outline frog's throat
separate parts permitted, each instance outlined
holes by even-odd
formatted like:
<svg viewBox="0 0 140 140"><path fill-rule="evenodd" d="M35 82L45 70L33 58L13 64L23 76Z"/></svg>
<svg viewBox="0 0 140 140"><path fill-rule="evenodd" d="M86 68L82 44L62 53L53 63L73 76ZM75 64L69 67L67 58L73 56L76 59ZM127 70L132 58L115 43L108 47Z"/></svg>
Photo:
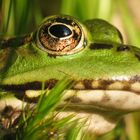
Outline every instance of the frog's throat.
<svg viewBox="0 0 140 140"><path fill-rule="evenodd" d="M97 134L102 134L107 132L114 128L116 124L118 119L124 114L137 110L140 98L140 96L131 92L125 91L117 91L93 90L82 90L77 91L73 90L67 90L62 100L56 109L57 116L55 116L59 119L66 117L70 115L74 115L74 119L78 119L80 121L84 121L85 123L83 127L87 126L87 130ZM18 111L23 109L23 105L27 105L25 101L24 103L17 99L13 96L13 98L7 98L4 100L0 100L0 111L3 112L8 107ZM135 104L134 104L133 100L135 97ZM31 108L33 109L33 104L31 104ZM36 91L27 91L30 92L38 92ZM29 103L28 105L28 110L29 108Z"/></svg>
<svg viewBox="0 0 140 140"><path fill-rule="evenodd" d="M130 91L114 90L77 90L67 89L69 90L65 90L65 93L60 103L57 108L57 110L70 111L91 113L105 114L110 112L112 114L110 115L125 114L131 112L140 110L140 104L139 99L140 101L140 95ZM27 90L26 92L25 90L24 101L30 102L34 102L38 101L39 96L44 93L40 90Z"/></svg>
<svg viewBox="0 0 140 140"><path fill-rule="evenodd" d="M75 83L73 87L70 89L79 90L116 90L127 91L131 91L139 94L140 92L140 77L138 76L136 76L132 78L128 80L129 79L120 79L104 80L100 79L96 80L87 79L83 80L75 81ZM38 90L42 89L42 82L29 82L31 83L27 83L18 85L0 85L1 88L10 91L19 91L34 90ZM45 82L44 81L45 89L51 89L55 86L58 81L59 80L54 79L50 79Z"/></svg>

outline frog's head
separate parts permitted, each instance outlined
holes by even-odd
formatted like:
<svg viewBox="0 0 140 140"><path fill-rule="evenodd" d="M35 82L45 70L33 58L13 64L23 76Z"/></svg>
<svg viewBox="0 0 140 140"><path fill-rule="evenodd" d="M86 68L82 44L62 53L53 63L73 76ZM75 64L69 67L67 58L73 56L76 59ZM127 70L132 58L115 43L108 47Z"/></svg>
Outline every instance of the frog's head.
<svg viewBox="0 0 140 140"><path fill-rule="evenodd" d="M118 105L117 107L117 100L115 100L116 104L110 112L108 101L112 103L113 95L111 94L120 95L121 91L126 96L133 93L140 93L140 50L136 47L128 45L123 45L123 41L121 33L112 25L105 21L100 19L88 20L82 23L70 16L58 15L55 16L47 17L37 29L35 32L23 37L0 41L0 53L2 57L0 59L0 69L2 72L0 73L1 83L0 88L7 90L22 90L26 91L36 89L41 89L42 82L45 82L46 89L52 88L58 80L60 80L67 75L71 77L75 80L75 84L72 88L76 97L70 96L72 109L75 112L77 108L81 111L83 109L96 113L96 110L100 110L101 114L105 115L104 113L108 114L109 111L111 115L117 110L119 113L123 110L124 112L131 111L130 106L125 107ZM106 118L102 117L101 119L105 120L108 124L108 117ZM119 100L123 105L125 104L124 100ZM95 93L97 98L94 98ZM109 121L109 122L114 123L114 121Z"/></svg>
<svg viewBox="0 0 140 140"><path fill-rule="evenodd" d="M4 54L2 59L1 57L1 61L6 60L4 64L1 66L5 76L0 76L2 80L1 81L3 84L14 85L36 82L49 81L49 82L55 79L55 81L60 80L65 75L69 75L78 81L93 80L103 79L106 80L110 79L114 76L122 76L120 67L116 68L115 62L119 63L118 59L124 56L119 51L116 56L116 51L118 47L123 48L122 41L122 36L118 29L112 25L105 21L100 19L88 20L82 23L70 16L62 15L57 15L53 16L47 17L37 29L37 30L29 35L19 38L15 38L4 41L0 44L2 48L6 47L8 53L7 45L9 48L13 48L12 55L9 53L10 60ZM116 57L113 62L114 54ZM1 53L5 53L2 49ZM127 56L130 53L126 53ZM120 43L119 47L117 45ZM112 69L112 71L109 70Z"/></svg>
<svg viewBox="0 0 140 140"><path fill-rule="evenodd" d="M86 22L82 23L78 21L74 18L70 16L58 15L59 16L55 16L57 15L46 18L42 23L35 34L36 45L41 49L52 55L67 55L76 53L80 51L86 47L88 42L92 43L97 42L111 42L115 42L122 43L123 41L122 36L118 29L116 28L112 25L105 21L100 19L88 20Z"/></svg>
<svg viewBox="0 0 140 140"><path fill-rule="evenodd" d="M140 66L139 61L140 57L138 48L128 45L123 45L123 41L122 36L118 29L109 23L105 21L100 19L88 20L82 23L70 16L64 15L54 15L46 18L38 28L32 33L21 38L17 38L1 41L0 45L1 49L0 53L3 54L0 60L2 62L0 65L1 70L3 71L0 76L2 85L18 87L29 88L36 83L37 87L41 86L42 81L46 82L46 86L47 88L50 82L51 87L53 87L57 81L68 75L74 79L77 83L74 88L79 89L114 89L114 84L116 87L116 82L118 82L116 89L120 88L123 89L136 89L130 85L133 83L138 82L139 72ZM13 48L12 51L8 48Z"/></svg>

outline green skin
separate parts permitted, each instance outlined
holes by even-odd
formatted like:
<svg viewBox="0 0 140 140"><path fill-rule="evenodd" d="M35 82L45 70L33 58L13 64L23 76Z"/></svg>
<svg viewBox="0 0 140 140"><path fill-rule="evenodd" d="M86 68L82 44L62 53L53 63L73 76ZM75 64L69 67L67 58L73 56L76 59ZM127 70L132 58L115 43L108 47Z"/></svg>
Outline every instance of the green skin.
<svg viewBox="0 0 140 140"><path fill-rule="evenodd" d="M91 123L86 125L97 134L102 134L107 132L114 128L119 118L126 113L139 110L139 102L139 94L134 93L140 93L140 49L136 47L128 45L124 45L122 37L118 29L104 20L98 19L89 20L82 23L69 16L52 16L45 19L39 27L39 28L30 34L24 36L11 38L7 39L1 38L0 41L0 88L3 94L13 93L18 94L30 92L30 91L35 94L39 91L32 91L35 89L41 89L42 82L46 82L46 88L52 88L56 82L67 76L76 81L71 90L65 90L67 91L64 98L64 102L60 103L57 109L60 109L61 113L66 112L62 109L66 103L67 104L65 109L69 111L61 115L67 116L69 112L75 113L86 119ZM70 54L61 54L55 51L55 54L48 50L40 47L38 43L39 33L40 29L49 22L49 18L58 18L60 20L65 18L75 22L83 32L80 32L82 43L79 50L75 51L72 49ZM15 97L10 100L1 98L0 111L5 110L4 108L7 104L15 107L19 106L19 101ZM51 41L45 36L44 40L53 43L56 41ZM116 84L111 89L107 88L112 84ZM75 86L77 81L81 86ZM76 31L79 31L76 25L75 27ZM57 32L56 35L63 34ZM74 37L78 40L78 35ZM23 103L20 107L23 108ZM41 87L38 87L39 83ZM9 123L12 120L11 117ZM56 45L57 50L58 45ZM91 118L88 116L91 115ZM63 22L67 25L67 23Z"/></svg>
<svg viewBox="0 0 140 140"><path fill-rule="evenodd" d="M139 61L140 50L136 47L131 46L127 45L123 45L122 38L120 32L114 26L103 20L99 19L92 19L94 20L89 20L82 23L78 22L81 27L85 26L84 27L85 38L87 42L86 46L78 52L71 54L51 56L47 52L40 49L36 44L36 31L24 37L16 37L12 39L6 39L8 40L1 39L0 44L0 72L1 70L0 77L0 87L2 90L6 90L5 85L19 85L23 85L27 83L49 81L50 79L61 80L63 77L68 75L77 81L82 80L107 80L105 81L112 80L125 80L130 81L135 77L139 77L140 73L140 59ZM42 25L46 22L48 18L41 24ZM94 44L94 43L96 43L96 48Z"/></svg>

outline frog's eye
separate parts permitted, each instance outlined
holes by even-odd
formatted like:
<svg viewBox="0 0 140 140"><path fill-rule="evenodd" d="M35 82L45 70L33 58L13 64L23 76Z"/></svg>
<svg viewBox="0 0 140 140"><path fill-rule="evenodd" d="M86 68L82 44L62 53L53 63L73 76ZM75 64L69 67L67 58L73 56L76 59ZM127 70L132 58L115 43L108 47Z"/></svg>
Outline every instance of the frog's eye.
<svg viewBox="0 0 140 140"><path fill-rule="evenodd" d="M66 16L53 16L48 18L42 23L42 24L37 32L37 46L41 49L53 55L61 55L72 54L77 52L81 50L85 47L86 43L85 42L85 38L82 26L74 19L72 17Z"/></svg>

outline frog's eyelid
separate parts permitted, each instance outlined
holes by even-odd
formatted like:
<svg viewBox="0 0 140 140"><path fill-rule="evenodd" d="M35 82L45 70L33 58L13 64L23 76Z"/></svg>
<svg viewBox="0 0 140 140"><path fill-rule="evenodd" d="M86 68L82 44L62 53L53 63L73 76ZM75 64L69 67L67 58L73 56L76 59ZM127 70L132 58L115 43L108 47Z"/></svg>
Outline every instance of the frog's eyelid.
<svg viewBox="0 0 140 140"><path fill-rule="evenodd" d="M83 49L86 44L85 41L85 34L84 34L82 26L74 19L73 19L68 16L63 16L61 20L61 16L55 16L57 17L53 17L47 18L46 23L45 20L38 30L36 35L37 39L36 43L38 47L44 51L48 52L49 54L56 55L63 55L72 54L77 52ZM59 19L59 21L55 22L56 19ZM49 21L53 21L52 23ZM59 34L57 33L58 31L59 33ZM49 30L52 29L51 31ZM63 20L64 18L64 22ZM62 23L61 21L62 19ZM55 30L56 28L56 32ZM55 19L52 19L53 18ZM64 23L65 22L67 23Z"/></svg>

